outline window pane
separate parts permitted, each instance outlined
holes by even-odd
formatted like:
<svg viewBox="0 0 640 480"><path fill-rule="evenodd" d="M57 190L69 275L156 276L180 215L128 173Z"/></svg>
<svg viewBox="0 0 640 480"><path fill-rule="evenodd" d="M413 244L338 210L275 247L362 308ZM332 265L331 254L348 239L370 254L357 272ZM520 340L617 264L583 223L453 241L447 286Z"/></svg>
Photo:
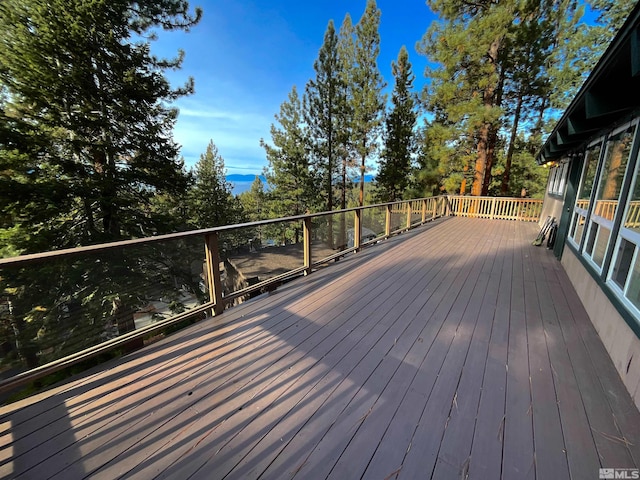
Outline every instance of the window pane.
<svg viewBox="0 0 640 480"><path fill-rule="evenodd" d="M592 254L599 225L596 223L592 223L591 230L590 228L588 239L585 247L585 251L590 255Z"/></svg>
<svg viewBox="0 0 640 480"><path fill-rule="evenodd" d="M610 234L610 230L602 226L598 230L597 238L594 249L592 258L597 265L601 267L603 262L609 238Z"/></svg>
<svg viewBox="0 0 640 480"><path fill-rule="evenodd" d="M621 239L618 249L614 268L612 274L612 280L622 289L624 289L625 283L629 272L635 248L635 245L625 239Z"/></svg>
<svg viewBox="0 0 640 480"><path fill-rule="evenodd" d="M586 201L586 206L582 206L579 208L588 208L589 199L592 191L597 167L599 157L601 152L602 144L598 144L587 150L585 157L585 169L583 175L583 180L578 197L579 200Z"/></svg>
<svg viewBox="0 0 640 480"><path fill-rule="evenodd" d="M564 163L561 167L560 172L560 177L558 189L558 194L563 194L564 192L568 170L568 163Z"/></svg>
<svg viewBox="0 0 640 480"><path fill-rule="evenodd" d="M579 244L582 238L585 222L585 217L581 215L578 214L576 220L576 224L574 228L575 232L575 234L573 237L574 241Z"/></svg>
<svg viewBox="0 0 640 480"><path fill-rule="evenodd" d="M630 154L635 129L634 125L612 137L607 143L604 166L599 186L594 214L609 220L613 220L628 161Z"/></svg>
<svg viewBox="0 0 640 480"><path fill-rule="evenodd" d="M624 227L640 232L640 162L636 169L635 184L631 191L629 207L624 224Z"/></svg>
<svg viewBox="0 0 640 480"><path fill-rule="evenodd" d="M627 289L626 296L636 307L640 309L640 266L639 259L637 259L633 267L631 278Z"/></svg>
<svg viewBox="0 0 640 480"><path fill-rule="evenodd" d="M575 239L575 234L580 215L576 213L573 215L573 219L572 221L569 235L570 237Z"/></svg>

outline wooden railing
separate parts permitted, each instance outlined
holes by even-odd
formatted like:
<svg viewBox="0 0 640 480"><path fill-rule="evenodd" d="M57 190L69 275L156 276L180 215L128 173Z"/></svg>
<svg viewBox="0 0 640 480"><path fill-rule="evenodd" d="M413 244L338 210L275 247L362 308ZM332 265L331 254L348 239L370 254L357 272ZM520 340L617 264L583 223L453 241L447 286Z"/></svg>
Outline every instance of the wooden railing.
<svg viewBox="0 0 640 480"><path fill-rule="evenodd" d="M268 291L293 277L310 274L313 270L364 247L435 219L448 215L533 221L539 217L541 201L524 199L456 197L439 196L206 229L0 259L0 327L5 326L5 339L0 352L3 370L16 369L21 372L0 382L0 393L111 350L133 348L155 338L168 328L191 320L222 313L225 308L253 295Z"/></svg>
<svg viewBox="0 0 640 480"><path fill-rule="evenodd" d="M522 198L492 197L449 196L449 214L456 216L475 218L497 219L536 222L539 220L542 209L543 200Z"/></svg>

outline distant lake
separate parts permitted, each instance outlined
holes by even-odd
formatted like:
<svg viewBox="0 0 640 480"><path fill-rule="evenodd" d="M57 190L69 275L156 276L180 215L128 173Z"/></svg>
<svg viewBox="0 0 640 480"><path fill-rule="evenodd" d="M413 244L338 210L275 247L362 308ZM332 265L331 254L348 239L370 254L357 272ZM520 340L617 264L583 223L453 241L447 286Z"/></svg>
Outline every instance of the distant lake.
<svg viewBox="0 0 640 480"><path fill-rule="evenodd" d="M239 194L244 192L250 190L253 180L251 181L236 181L230 182L233 184L232 193L234 195L239 195Z"/></svg>
<svg viewBox="0 0 640 480"><path fill-rule="evenodd" d="M252 184L255 180L256 175L235 174L231 174L226 177L227 181L233 184L232 193L234 195L238 195L243 192L250 190ZM371 175L365 175L365 182L371 182L375 176ZM263 181L263 185L267 186L266 185L266 180L264 176L260 175L261 180Z"/></svg>

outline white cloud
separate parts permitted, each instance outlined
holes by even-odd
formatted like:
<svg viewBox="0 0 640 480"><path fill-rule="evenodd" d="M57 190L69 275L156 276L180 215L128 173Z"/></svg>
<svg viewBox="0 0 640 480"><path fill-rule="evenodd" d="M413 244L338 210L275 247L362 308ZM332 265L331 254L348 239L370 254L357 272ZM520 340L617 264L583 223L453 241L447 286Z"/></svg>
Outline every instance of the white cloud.
<svg viewBox="0 0 640 480"><path fill-rule="evenodd" d="M174 132L174 138L182 147L181 152L188 166L195 164L200 156L205 151L210 139L214 142L225 161L225 165L229 173L261 173L266 163L264 151L259 144L261 138L269 138L270 120L265 116L255 113L230 112L206 108L206 105L201 105L196 108L182 108Z"/></svg>

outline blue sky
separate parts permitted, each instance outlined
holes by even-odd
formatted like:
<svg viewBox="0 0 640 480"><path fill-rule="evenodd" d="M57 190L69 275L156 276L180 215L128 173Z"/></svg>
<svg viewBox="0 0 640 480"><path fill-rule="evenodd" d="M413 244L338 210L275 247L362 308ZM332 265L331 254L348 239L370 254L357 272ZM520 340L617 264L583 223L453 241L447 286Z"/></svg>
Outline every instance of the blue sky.
<svg viewBox="0 0 640 480"><path fill-rule="evenodd" d="M180 113L174 134L188 165L193 165L204 151L211 138L223 156L229 174L260 174L266 163L264 152L259 143L261 137L270 142L269 129L281 105L294 85L302 92L307 81L314 76L313 64L318 54L328 22L332 18L338 30L347 11L355 24L361 18L367 0L332 0L317 2L294 0L250 1L202 0L190 2L192 6L200 5L204 12L202 21L188 33L178 32L162 32L152 48L155 53L164 56L174 56L180 47L186 54L182 71L166 73L174 86L182 83L190 76L194 77L196 93L177 102ZM421 39L434 17L424 0L378 0L377 4L382 13L380 26L381 48L378 65L388 85L387 92L392 90L391 61L396 59L402 44L407 46L416 77L416 87L423 85L426 58L415 51L415 44Z"/></svg>

